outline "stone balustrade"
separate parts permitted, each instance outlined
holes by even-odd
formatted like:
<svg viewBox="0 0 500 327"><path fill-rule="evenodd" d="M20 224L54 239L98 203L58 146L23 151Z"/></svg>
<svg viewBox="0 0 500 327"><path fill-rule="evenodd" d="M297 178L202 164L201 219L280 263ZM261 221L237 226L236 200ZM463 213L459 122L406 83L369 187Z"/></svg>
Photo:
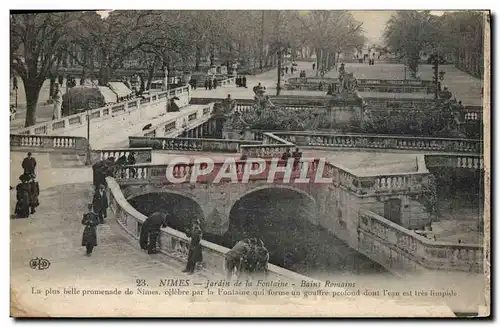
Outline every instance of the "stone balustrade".
<svg viewBox="0 0 500 327"><path fill-rule="evenodd" d="M116 161L117 160L124 155L127 157L133 152L135 157L137 164L144 163L150 163L152 156L152 148L136 148L132 149L128 148L116 148L114 149L93 149L91 152L91 162L95 163L101 160L104 160L110 157L114 157Z"/></svg>
<svg viewBox="0 0 500 327"><path fill-rule="evenodd" d="M389 149L408 150L445 152L466 153L482 153L483 143L481 140L470 139L448 138L417 137L372 135L362 134L327 134L312 132L273 132L273 134L300 146L308 146L332 148L359 148L382 149Z"/></svg>
<svg viewBox="0 0 500 327"><path fill-rule="evenodd" d="M282 156L284 152L288 150L292 151L295 147L295 145L291 144L270 144L248 145L244 145L240 146L242 155L243 155L249 158L278 158Z"/></svg>
<svg viewBox="0 0 500 327"><path fill-rule="evenodd" d="M11 148L32 148L52 150L74 150L78 152L85 152L88 146L88 142L86 138L81 137L63 136L34 135L26 135L10 134L10 144Z"/></svg>
<svg viewBox="0 0 500 327"><path fill-rule="evenodd" d="M465 155L459 154L451 154L443 155L435 154L430 154L425 156L425 163L428 168L435 167L465 168L466 169L484 169L484 160L482 156L478 154Z"/></svg>
<svg viewBox="0 0 500 327"><path fill-rule="evenodd" d="M167 92L162 92L140 99L135 99L125 102L115 104L96 109L93 109L69 116L64 117L59 120L48 121L15 131L16 134L31 135L47 135L60 132L87 124L88 116L90 116L90 120L97 119L106 119L120 115L159 103L167 100L167 97L170 98L174 96L180 97L181 101L185 102L184 104L189 103L190 91L188 86L184 86Z"/></svg>
<svg viewBox="0 0 500 327"><path fill-rule="evenodd" d="M283 145L281 144L290 145L294 145L294 144L277 136L272 133L268 132L264 132L263 134L262 143L264 145Z"/></svg>
<svg viewBox="0 0 500 327"><path fill-rule="evenodd" d="M118 183L112 178L108 177L107 180L108 187L110 208L122 228L135 239L139 239L141 227L147 217L139 212L127 202L122 192ZM159 250L164 254L175 257L186 262L189 249L190 238L183 233L168 227L161 229ZM224 256L230 249L221 246L202 239L201 243L203 254L203 262L200 268L212 271L217 274L221 275L225 275L224 266ZM319 282L307 277L271 264L267 267L269 272L268 279L273 280L281 280Z"/></svg>
<svg viewBox="0 0 500 327"><path fill-rule="evenodd" d="M366 210L361 210L359 214L359 224L358 228L360 240L359 250L366 254L371 253L378 253L379 258L379 262L385 266L389 266L395 270L402 270L408 267L403 267L406 261L410 261L428 269L439 270L454 270L470 272L483 272L483 246L474 244L456 244L445 242L439 242L428 239L396 224L381 216ZM384 256L380 254L396 251L398 255Z"/></svg>
<svg viewBox="0 0 500 327"><path fill-rule="evenodd" d="M432 93L433 91L432 89L424 86L399 86L388 84L382 85L384 84L367 84L359 85L359 83L356 89L361 92L379 92L402 93Z"/></svg>
<svg viewBox="0 0 500 327"><path fill-rule="evenodd" d="M224 79L217 82L221 85L219 86L231 86L236 84L236 77L231 77Z"/></svg>
<svg viewBox="0 0 500 327"><path fill-rule="evenodd" d="M433 82L430 80L393 80L373 79L357 79L358 85L387 85L410 86L414 86L429 87L433 86Z"/></svg>
<svg viewBox="0 0 500 327"><path fill-rule="evenodd" d="M156 150L183 151L214 152L236 153L240 152L240 145L256 145L261 143L258 141L236 140L201 138L180 138L154 137L129 137L129 145L132 149L138 146L149 146Z"/></svg>
<svg viewBox="0 0 500 327"><path fill-rule="evenodd" d="M483 119L483 107L481 106L466 106L462 109L463 119L466 121L482 121Z"/></svg>
<svg viewBox="0 0 500 327"><path fill-rule="evenodd" d="M120 185L125 184L147 184L153 182L158 182L166 184L173 184L172 178L184 180L178 183L189 183L193 182L202 183L214 181L222 168L226 171L229 169L236 172L237 181L242 181L245 171L252 169L254 172L258 167L258 163L251 161L239 160L235 160L234 163L214 162L214 168L211 173L201 176L197 176L196 180L191 181L192 174L195 168L195 162L183 163L177 163L172 166L169 164L139 164L128 166L124 166L117 170L115 176ZM261 173L253 175L249 175L249 180L254 181L263 180L267 180L269 175L269 171L271 167L270 160L266 160L265 168ZM307 164L307 178L314 179L318 165L318 160L313 160ZM291 167L290 183L299 178L304 163L303 162ZM277 181L283 180L285 172L276 172L275 179ZM222 177L218 183L232 182L231 177ZM276 163L280 166L285 166L288 162L280 160ZM166 177L168 168L170 170L171 176ZM206 164L201 163L201 169L205 168Z"/></svg>
<svg viewBox="0 0 500 327"><path fill-rule="evenodd" d="M332 178L333 185L347 190L359 197L365 197L392 194L400 194L419 193L428 180L428 172L425 166L421 168L416 172L368 176L357 176L345 168L326 162L321 177ZM250 169L254 171L258 168L258 164L248 159L250 161L235 160L234 164L230 163L216 162L211 173L197 177L196 181L190 181L195 166L194 162L186 163L176 163L171 169L172 178L183 179L182 183L199 182L214 182L221 168L235 170L237 177L237 181L241 181L245 171ZM153 182L171 184L172 180L167 179L167 170L170 164L137 164L137 165L121 167L115 174L120 184L148 184ZM310 179L309 183L317 183L316 176L319 163L319 159L302 159L309 162L300 162L292 167L289 182L292 183L299 178L303 166L307 164L307 172L306 177ZM261 173L249 176L250 181L268 180L271 161L267 157L265 168ZM277 172L274 177L276 182L283 181L284 172ZM224 177L218 182L222 183L232 182L230 178ZM279 160L278 165L285 166L288 162ZM320 183L317 185L329 185Z"/></svg>
<svg viewBox="0 0 500 327"><path fill-rule="evenodd" d="M185 131L196 127L208 121L212 116L214 109L214 102L206 105L201 105L191 108L186 109L181 111L180 115L179 115L154 126L144 132L144 136L149 137L174 137L179 135Z"/></svg>

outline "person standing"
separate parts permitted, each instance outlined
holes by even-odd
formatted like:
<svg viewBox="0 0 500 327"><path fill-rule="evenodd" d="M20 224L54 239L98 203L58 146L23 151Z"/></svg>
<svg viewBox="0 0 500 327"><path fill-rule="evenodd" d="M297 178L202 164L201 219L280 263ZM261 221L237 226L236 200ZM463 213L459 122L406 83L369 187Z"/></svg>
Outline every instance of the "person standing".
<svg viewBox="0 0 500 327"><path fill-rule="evenodd" d="M100 225L104 223L104 219L107 218L108 199L105 190L105 185L100 184L99 188L94 194L92 204L95 212L98 216Z"/></svg>
<svg viewBox="0 0 500 327"><path fill-rule="evenodd" d="M86 255L91 256L93 249L97 244L96 226L99 224L98 215L94 212L92 204L89 204L88 207L89 212L83 215L83 218L81 222L85 227L83 232L82 239L82 246L86 247Z"/></svg>
<svg viewBox="0 0 500 327"><path fill-rule="evenodd" d="M242 79L242 86L245 88L247 88L247 81L246 76L243 76Z"/></svg>
<svg viewBox="0 0 500 327"><path fill-rule="evenodd" d="M141 227L139 242L140 246L142 250L148 250L148 254L154 254L158 252L157 247L157 243L161 228L167 228L167 214L163 212L155 212L145 220Z"/></svg>
<svg viewBox="0 0 500 327"><path fill-rule="evenodd" d="M241 271L245 258L250 254L252 245L252 239L245 239L236 243L231 250L228 251L225 255L225 266L226 278L229 282L231 280L235 269L236 268L238 275L241 275Z"/></svg>
<svg viewBox="0 0 500 327"><path fill-rule="evenodd" d="M22 167L24 171L25 174L34 175L35 175L35 171L37 163L34 157L32 157L32 153L28 151L27 156L27 157L23 159L22 163Z"/></svg>
<svg viewBox="0 0 500 327"><path fill-rule="evenodd" d="M299 167L300 161L302 156L302 152L300 152L298 148L295 148L295 150L292 154L292 156L294 159L294 169L298 169L296 168Z"/></svg>
<svg viewBox="0 0 500 327"><path fill-rule="evenodd" d="M207 89L208 91L208 79L205 79L204 86L206 91Z"/></svg>
<svg viewBox="0 0 500 327"><path fill-rule="evenodd" d="M134 165L136 164L136 160L134 152L130 152L127 158L127 165ZM129 168L130 172L130 176L131 178L135 178L136 176L136 172L135 168L131 168L133 167Z"/></svg>
<svg viewBox="0 0 500 327"><path fill-rule="evenodd" d="M211 90L212 90L212 81L211 77L209 77L208 82L208 89Z"/></svg>
<svg viewBox="0 0 500 327"><path fill-rule="evenodd" d="M288 74L289 67L287 65L285 68L285 73Z"/></svg>
<svg viewBox="0 0 500 327"><path fill-rule="evenodd" d="M217 80L214 76L213 83L213 85L214 91L217 87Z"/></svg>
<svg viewBox="0 0 500 327"><path fill-rule="evenodd" d="M31 175L28 183L29 204L30 210L30 214L34 214L35 212L35 208L39 206L39 185L37 181L35 180L35 176Z"/></svg>
<svg viewBox="0 0 500 327"><path fill-rule="evenodd" d="M312 65L312 70L316 70L315 69L316 64L314 62Z"/></svg>
<svg viewBox="0 0 500 327"><path fill-rule="evenodd" d="M193 274L197 263L202 261L202 250L201 246L202 232L200 224L198 220L194 220L192 226L191 230L187 232L187 236L191 238L188 255L187 263L185 269L181 271L189 274Z"/></svg>
<svg viewBox="0 0 500 327"><path fill-rule="evenodd" d="M28 182L30 178L28 174L23 174L19 177L20 183L16 187L16 200L17 200L14 213L17 218L28 218L30 209L30 204L29 187Z"/></svg>
<svg viewBox="0 0 500 327"><path fill-rule="evenodd" d="M282 154L281 159L282 160L288 160L291 156L290 150L288 147L285 152Z"/></svg>

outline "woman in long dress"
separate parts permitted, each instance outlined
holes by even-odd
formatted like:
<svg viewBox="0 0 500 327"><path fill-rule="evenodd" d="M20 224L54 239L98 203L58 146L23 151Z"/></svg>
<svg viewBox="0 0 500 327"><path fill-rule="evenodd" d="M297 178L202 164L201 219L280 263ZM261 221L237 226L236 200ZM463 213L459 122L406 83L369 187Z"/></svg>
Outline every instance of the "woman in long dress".
<svg viewBox="0 0 500 327"><path fill-rule="evenodd" d="M21 182L16 187L16 198L17 200L15 208L15 214L17 218L26 218L29 216L30 206L30 199L29 190L30 190L28 182L30 178L28 174L24 174L19 177Z"/></svg>
<svg viewBox="0 0 500 327"><path fill-rule="evenodd" d="M90 203L88 207L89 208L89 212L83 215L83 218L81 222L85 226L82 237L82 246L86 247L86 255L89 256L91 255L94 247L97 246L97 242L96 227L99 223L99 219L98 215L94 212L93 207Z"/></svg>

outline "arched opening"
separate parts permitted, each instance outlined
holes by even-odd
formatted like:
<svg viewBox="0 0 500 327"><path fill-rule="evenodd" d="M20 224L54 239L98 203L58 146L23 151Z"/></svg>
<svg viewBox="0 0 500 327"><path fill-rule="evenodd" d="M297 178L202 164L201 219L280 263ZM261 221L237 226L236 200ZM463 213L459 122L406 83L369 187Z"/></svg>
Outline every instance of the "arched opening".
<svg viewBox="0 0 500 327"><path fill-rule="evenodd" d="M287 269L310 276L323 276L327 274L349 273L380 272L383 268L351 248L320 225L314 224L316 220L315 203L309 196L294 189L270 187L254 191L240 198L233 206L230 213L228 232L214 241L219 244L230 248L238 241L247 237L257 237L263 240L270 253L270 262Z"/></svg>
<svg viewBox="0 0 500 327"><path fill-rule="evenodd" d="M438 199L439 216L449 219L456 218L460 220L464 219L477 220L482 220L484 205L484 171L481 169L438 167L432 167L428 169L436 179L436 191Z"/></svg>
<svg viewBox="0 0 500 327"><path fill-rule="evenodd" d="M203 220L204 216L203 212L199 204L194 200L181 194L166 192L157 192L137 196L128 200L133 207L144 215L148 216L157 211L165 212L169 214L168 225L172 228L183 232L187 229L191 227L191 221L194 219L198 219Z"/></svg>

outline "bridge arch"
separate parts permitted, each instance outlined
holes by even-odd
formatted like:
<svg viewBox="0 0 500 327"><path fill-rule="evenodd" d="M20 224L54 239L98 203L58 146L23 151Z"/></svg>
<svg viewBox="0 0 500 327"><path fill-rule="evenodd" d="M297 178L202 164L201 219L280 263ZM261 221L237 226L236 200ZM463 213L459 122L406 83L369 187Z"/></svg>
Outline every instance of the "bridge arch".
<svg viewBox="0 0 500 327"><path fill-rule="evenodd" d="M284 184L267 184L265 185L260 185L249 189L244 192L237 197L234 202L233 205L238 201L246 196L247 196L255 192L258 192L263 190L272 189L284 189L296 192L311 200L312 204L316 204L316 201L310 194L303 190L299 188L292 186Z"/></svg>
<svg viewBox="0 0 500 327"><path fill-rule="evenodd" d="M137 210L147 216L156 211L160 211L167 212L169 215L168 222L170 227L180 231L184 231L191 227L191 221L194 219L198 219L203 222L206 217L203 206L202 206L197 198L184 192L170 189L163 189L159 190L152 190L139 192L127 198L127 201Z"/></svg>

